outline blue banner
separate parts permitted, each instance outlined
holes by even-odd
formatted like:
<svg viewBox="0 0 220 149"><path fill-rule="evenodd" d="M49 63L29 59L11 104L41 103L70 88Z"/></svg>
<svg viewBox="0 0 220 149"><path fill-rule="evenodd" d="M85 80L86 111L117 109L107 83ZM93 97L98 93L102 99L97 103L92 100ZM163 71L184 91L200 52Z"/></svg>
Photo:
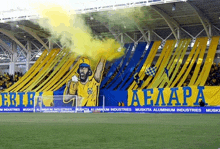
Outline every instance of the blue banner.
<svg viewBox="0 0 220 149"><path fill-rule="evenodd" d="M103 109L103 107L85 107L77 108L77 112L87 113L91 113L95 111L98 111L108 113L190 113L213 114L220 114L220 107L124 107L112 106L108 106ZM63 113L73 113L76 111L75 107L45 107L39 108L39 107L34 109L33 107L31 108L26 108L23 107L19 108L0 108L0 113L3 112L7 112L5 113L12 112L34 112L35 109L35 112L56 112Z"/></svg>

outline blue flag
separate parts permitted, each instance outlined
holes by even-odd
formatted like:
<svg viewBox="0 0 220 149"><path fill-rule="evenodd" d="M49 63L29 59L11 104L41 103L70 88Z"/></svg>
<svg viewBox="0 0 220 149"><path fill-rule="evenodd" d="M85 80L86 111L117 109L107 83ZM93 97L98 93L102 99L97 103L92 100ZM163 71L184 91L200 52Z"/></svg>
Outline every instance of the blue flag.
<svg viewBox="0 0 220 149"><path fill-rule="evenodd" d="M137 72L134 76L134 79L136 83L138 86L139 87L141 87L143 83L143 80L140 80L140 76L139 78L138 74Z"/></svg>
<svg viewBox="0 0 220 149"><path fill-rule="evenodd" d="M168 78L169 78L169 72L167 68L165 68L165 72Z"/></svg>

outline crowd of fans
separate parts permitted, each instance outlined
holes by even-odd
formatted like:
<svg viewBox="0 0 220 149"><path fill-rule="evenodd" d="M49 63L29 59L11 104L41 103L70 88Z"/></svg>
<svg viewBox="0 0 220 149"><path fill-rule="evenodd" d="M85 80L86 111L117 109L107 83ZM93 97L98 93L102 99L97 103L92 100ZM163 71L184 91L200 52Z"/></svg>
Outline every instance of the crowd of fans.
<svg viewBox="0 0 220 149"><path fill-rule="evenodd" d="M213 63L211 67L211 69L208 77L206 81L205 86L216 86L220 85L220 63L216 64L217 63ZM196 65L194 65L191 71L187 77L187 78L184 83L183 86L188 86L189 83L193 75L194 71ZM200 67L203 68L203 65ZM201 73L201 68L200 71Z"/></svg>
<svg viewBox="0 0 220 149"><path fill-rule="evenodd" d="M0 91L4 91L3 90L8 88L20 79L23 75L21 72L15 72L15 74L14 75L10 75L7 73L2 74L4 75L0 75ZM206 82L205 86L215 86L220 85L220 63L216 64L217 63L213 63L210 71L209 76ZM194 65L191 70L187 78L183 84L183 86L188 86L189 83L193 75L196 65ZM106 84L110 83L116 74L120 72L117 70L112 76ZM107 73L109 70L111 66L110 66L106 69L105 70L103 76L103 78L106 77ZM183 66L182 64L179 69L181 70ZM203 65L200 67L203 68ZM200 71L201 73L201 70Z"/></svg>
<svg viewBox="0 0 220 149"><path fill-rule="evenodd" d="M122 102L118 102L118 106L120 106L124 107L125 105L123 101Z"/></svg>
<svg viewBox="0 0 220 149"><path fill-rule="evenodd" d="M205 84L205 86L216 86L220 85L220 63L216 64L217 63L213 63L211 67L211 69L209 75ZM182 86L188 86L193 75L194 71L196 67L196 63L195 63L186 79L183 84ZM113 74L106 84L109 84L117 74L118 73L120 73L117 68L116 73ZM142 80L138 80L140 78L136 77L137 72L136 74L132 75L134 76L134 79L137 83L140 82L140 87L142 82ZM107 67L109 68L106 68L103 74L103 78L107 76L107 72L108 72L111 66ZM202 69L204 64L201 65L198 75L200 72L201 74ZM180 72L183 66L182 64L179 69L179 73ZM143 79L146 80L147 74L146 77ZM154 67L154 65L153 65L150 67ZM102 87L105 88L105 85ZM178 76L178 74L175 75ZM121 76L120 74L119 78ZM135 80L136 78L137 80Z"/></svg>
<svg viewBox="0 0 220 149"><path fill-rule="evenodd" d="M2 75L0 75L0 91L4 91L3 90L8 88L20 79L23 75L21 72L15 72L14 75L9 75L9 73L5 73Z"/></svg>
<svg viewBox="0 0 220 149"><path fill-rule="evenodd" d="M212 66L211 71L210 69L210 73L205 85L210 86L215 86L220 85L220 63L216 64L215 62Z"/></svg>

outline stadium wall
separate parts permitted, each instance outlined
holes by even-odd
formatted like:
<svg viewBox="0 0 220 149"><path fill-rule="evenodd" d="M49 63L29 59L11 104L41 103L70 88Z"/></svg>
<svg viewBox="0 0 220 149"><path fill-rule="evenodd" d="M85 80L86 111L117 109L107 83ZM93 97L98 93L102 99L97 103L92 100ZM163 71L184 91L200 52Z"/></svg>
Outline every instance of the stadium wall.
<svg viewBox="0 0 220 149"><path fill-rule="evenodd" d="M103 90L100 91L100 97L99 106L91 107L85 107L81 108L81 112L85 110L93 111L97 109L103 110L102 107L103 104L101 99L104 94L105 98L105 106L106 112L136 112L159 113L157 112L168 113L220 113L219 101L220 91L220 87L215 87L199 86L197 87L169 88L160 88L140 90L117 91ZM59 96L60 100L52 100L58 96L63 94L65 87L64 85L60 90L53 92L42 92L38 93L36 92L20 92L16 93L14 92L6 93L1 93L0 98L0 112L33 112L34 104L35 102L35 107L41 102L38 100L34 101L37 96L42 97L43 101L43 107L45 111L50 112L56 112L63 108L70 112L75 111L75 107L71 103L67 103L67 104L63 102L62 96ZM202 100L206 103L206 107L204 108L199 107L199 101ZM117 104L122 101L125 103L125 107L118 107ZM53 96L50 100L43 98L47 96Z"/></svg>

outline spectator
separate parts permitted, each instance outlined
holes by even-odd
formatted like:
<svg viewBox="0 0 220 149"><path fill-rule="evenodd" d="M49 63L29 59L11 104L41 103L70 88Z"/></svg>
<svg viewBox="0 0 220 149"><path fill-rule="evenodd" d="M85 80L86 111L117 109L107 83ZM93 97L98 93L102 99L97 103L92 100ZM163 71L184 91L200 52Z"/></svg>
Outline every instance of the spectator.
<svg viewBox="0 0 220 149"><path fill-rule="evenodd" d="M199 103L200 107L204 107L205 105L205 101L204 103L202 99Z"/></svg>
<svg viewBox="0 0 220 149"><path fill-rule="evenodd" d="M124 102L122 100L121 105L122 106L124 107Z"/></svg>
<svg viewBox="0 0 220 149"><path fill-rule="evenodd" d="M4 89L6 89L10 87L11 86L16 82L22 77L22 73L18 72L15 72L14 75L10 75L7 73L2 74L4 75L0 75L0 91L4 91Z"/></svg>

